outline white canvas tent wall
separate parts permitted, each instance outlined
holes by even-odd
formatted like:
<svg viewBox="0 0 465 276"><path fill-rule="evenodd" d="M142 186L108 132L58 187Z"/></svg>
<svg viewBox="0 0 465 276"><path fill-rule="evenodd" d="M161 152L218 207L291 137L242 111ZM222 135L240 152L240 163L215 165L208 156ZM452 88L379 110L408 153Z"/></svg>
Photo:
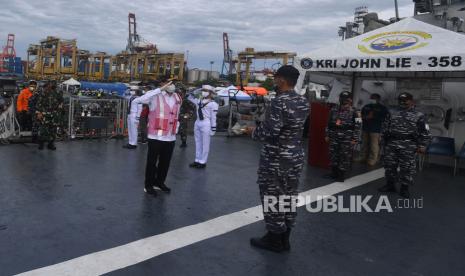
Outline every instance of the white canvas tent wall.
<svg viewBox="0 0 465 276"><path fill-rule="evenodd" d="M465 35L446 30L417 20L413 18L407 18L398 22L353 38L346 40L318 49L297 57L295 61L295 66L302 73L296 88L301 89L305 80L313 80L317 83L324 83L335 78L352 78L352 89L355 93L357 89L355 79L359 78L368 79L427 78L465 78Z"/></svg>
<svg viewBox="0 0 465 276"><path fill-rule="evenodd" d="M398 22L362 35L321 48L299 56L295 58L295 66L301 73L296 89L300 92L306 83L311 82L322 84L329 84L335 80L339 80L350 83L350 87L354 94L354 102L359 103L359 95L361 94L363 81L392 81L396 82L413 79L442 81L444 87L452 82L455 90L460 92L459 106L465 106L465 94L460 93L465 89L465 35L457 33L422 22L412 18L407 18ZM452 131L448 134L456 139L457 146L461 146L465 139L465 132L461 120L456 120Z"/></svg>

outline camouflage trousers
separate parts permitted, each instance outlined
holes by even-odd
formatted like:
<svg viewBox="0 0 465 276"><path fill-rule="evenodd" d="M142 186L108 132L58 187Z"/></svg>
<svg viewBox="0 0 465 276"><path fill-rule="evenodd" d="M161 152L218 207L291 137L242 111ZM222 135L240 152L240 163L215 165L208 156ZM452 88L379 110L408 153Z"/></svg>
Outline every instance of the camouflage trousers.
<svg viewBox="0 0 465 276"><path fill-rule="evenodd" d="M181 119L179 122L179 129L178 133L180 136L182 143L186 143L187 139L187 132L188 124L188 120Z"/></svg>
<svg viewBox="0 0 465 276"><path fill-rule="evenodd" d="M269 209L265 211L265 200L269 201L270 197L278 200L283 198L287 201L291 201L290 197L298 198L298 190L299 180L303 167L303 162L297 162L294 160L288 160L287 162L281 165L279 169L273 169L266 165L261 163L258 172L258 182L262 203L264 210L264 222L265 220L267 230L274 233L282 233L295 226L295 221L297 214L295 210L287 210L287 212L280 210L278 204L276 204L276 210ZM290 207L290 202L285 205Z"/></svg>
<svg viewBox="0 0 465 276"><path fill-rule="evenodd" d="M388 182L395 183L399 183L402 185L412 185L414 182L414 177L416 173L416 153L417 147L416 143L412 141L400 140L393 140L395 141L390 141L385 145L384 152L384 159L385 177Z"/></svg>
<svg viewBox="0 0 465 276"><path fill-rule="evenodd" d="M351 168L351 164L353 156L353 145L351 144L352 140L352 132L348 133L340 132L336 132L334 133L330 133L329 137L330 141L329 142L329 150L331 165L332 167L336 167L342 171L347 171Z"/></svg>
<svg viewBox="0 0 465 276"><path fill-rule="evenodd" d="M57 127L55 124L39 123L38 126L38 140L42 142L51 142L56 140L57 132Z"/></svg>

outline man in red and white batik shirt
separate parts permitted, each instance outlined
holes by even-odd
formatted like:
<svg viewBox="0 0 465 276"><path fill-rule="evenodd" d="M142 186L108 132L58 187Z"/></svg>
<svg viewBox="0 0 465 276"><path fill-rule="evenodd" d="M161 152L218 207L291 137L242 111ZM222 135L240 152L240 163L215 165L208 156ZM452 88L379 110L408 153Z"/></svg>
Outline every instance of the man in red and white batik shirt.
<svg viewBox="0 0 465 276"><path fill-rule="evenodd" d="M175 146L176 136L179 124L179 113L182 102L182 98L175 92L176 87L172 84L165 88L160 92L148 97L143 98L143 104L149 104L148 127L148 153L146 166L145 185L144 191L148 194L156 196L155 188L169 193L171 189L165 185L166 176L168 172L173 151Z"/></svg>

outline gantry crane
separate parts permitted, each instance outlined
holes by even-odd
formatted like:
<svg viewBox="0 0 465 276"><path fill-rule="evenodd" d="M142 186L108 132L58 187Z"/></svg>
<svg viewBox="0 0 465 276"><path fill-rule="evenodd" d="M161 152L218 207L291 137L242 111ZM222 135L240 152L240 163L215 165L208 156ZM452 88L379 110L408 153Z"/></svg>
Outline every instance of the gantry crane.
<svg viewBox="0 0 465 276"><path fill-rule="evenodd" d="M140 80L145 81L156 80L165 75L176 76L179 80L183 79L184 67L184 54L171 52L167 53L159 53L155 44L145 41L137 32L136 18L134 13L129 13L128 20L129 34L126 49L115 55L110 55L104 52L91 53L86 50L78 49L76 40L65 40L54 37L48 37L40 42L40 44L31 44L28 49L27 54L28 67L26 73L28 78L41 79L62 79L70 77L74 77L81 80L104 81L121 81L128 82L132 80Z"/></svg>
<svg viewBox="0 0 465 276"><path fill-rule="evenodd" d="M233 60L233 52L230 48L229 43L229 37L227 33L223 33L223 44L224 56L221 75L224 76L225 74L230 75L232 74L234 69L235 69L235 63Z"/></svg>
<svg viewBox="0 0 465 276"><path fill-rule="evenodd" d="M3 50L0 54L0 72L8 72L8 61L12 59L16 58L16 52L14 47L15 35L13 34L8 34L7 43Z"/></svg>

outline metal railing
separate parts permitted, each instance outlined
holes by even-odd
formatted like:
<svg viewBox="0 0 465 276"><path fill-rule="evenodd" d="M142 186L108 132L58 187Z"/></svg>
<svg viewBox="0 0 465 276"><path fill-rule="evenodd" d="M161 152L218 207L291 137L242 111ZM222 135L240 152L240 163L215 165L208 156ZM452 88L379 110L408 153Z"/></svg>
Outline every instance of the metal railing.
<svg viewBox="0 0 465 276"><path fill-rule="evenodd" d="M127 101L123 99L100 99L77 97L71 97L69 103L68 114L68 135L71 139L80 138L110 138L124 135L126 128L126 121L125 123Z"/></svg>

